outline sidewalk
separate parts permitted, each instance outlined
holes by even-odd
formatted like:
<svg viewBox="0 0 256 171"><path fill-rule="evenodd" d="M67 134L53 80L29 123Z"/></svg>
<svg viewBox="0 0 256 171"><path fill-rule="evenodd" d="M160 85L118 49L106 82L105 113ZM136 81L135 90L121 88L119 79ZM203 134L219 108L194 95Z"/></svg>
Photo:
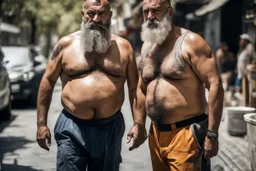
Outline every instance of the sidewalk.
<svg viewBox="0 0 256 171"><path fill-rule="evenodd" d="M240 137L230 136L227 131L227 124L228 122L227 117L223 117L226 118L221 122L219 130L219 150L218 155L211 160L212 164L212 170L215 171L251 171L250 166L250 160L247 136L243 137ZM224 108L223 113L223 115L226 115L226 111Z"/></svg>

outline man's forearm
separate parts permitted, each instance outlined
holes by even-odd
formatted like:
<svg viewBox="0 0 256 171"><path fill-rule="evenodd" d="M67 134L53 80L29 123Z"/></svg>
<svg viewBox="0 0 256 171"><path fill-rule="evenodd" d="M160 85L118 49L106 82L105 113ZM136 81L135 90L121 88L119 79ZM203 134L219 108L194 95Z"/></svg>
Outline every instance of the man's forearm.
<svg viewBox="0 0 256 171"><path fill-rule="evenodd" d="M133 90L129 90L129 96L130 106L133 118L134 118L134 112L133 107L136 95L136 89L131 89Z"/></svg>
<svg viewBox="0 0 256 171"><path fill-rule="evenodd" d="M133 106L134 114L134 124L146 125L145 124L146 117L145 106L145 96L143 95L141 95L135 99L134 102Z"/></svg>
<svg viewBox="0 0 256 171"><path fill-rule="evenodd" d="M209 94L208 109L209 120L208 129L216 132L218 131L220 122L221 121L223 106L224 91L221 85L221 82L220 84L216 84L211 86L209 90Z"/></svg>
<svg viewBox="0 0 256 171"><path fill-rule="evenodd" d="M50 85L51 84L47 81L43 81L45 82L42 82L39 90L38 100L37 111L37 123L38 127L41 126L46 126L47 124L47 116L51 101L52 97L53 90L54 86Z"/></svg>

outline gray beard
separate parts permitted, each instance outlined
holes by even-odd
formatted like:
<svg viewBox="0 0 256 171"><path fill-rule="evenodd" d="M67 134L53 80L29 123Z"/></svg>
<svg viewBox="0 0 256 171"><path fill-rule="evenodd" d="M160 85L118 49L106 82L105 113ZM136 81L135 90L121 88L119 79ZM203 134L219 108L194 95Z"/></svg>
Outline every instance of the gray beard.
<svg viewBox="0 0 256 171"><path fill-rule="evenodd" d="M169 33L172 29L172 27L170 21L170 15L167 13L164 17L162 21L160 21L160 22L156 20L154 22L156 26L157 24L157 28L153 28L153 29L149 27L150 21L144 21L143 25L142 26L141 38L143 42L153 44L153 43L162 44L166 39Z"/></svg>
<svg viewBox="0 0 256 171"><path fill-rule="evenodd" d="M108 25L96 24L90 23L86 21L82 21L81 26L81 37L80 35L81 46L85 52L90 52L94 51L100 53L106 53L111 44L111 34L110 23L106 24ZM96 27L98 29L96 29L92 27Z"/></svg>

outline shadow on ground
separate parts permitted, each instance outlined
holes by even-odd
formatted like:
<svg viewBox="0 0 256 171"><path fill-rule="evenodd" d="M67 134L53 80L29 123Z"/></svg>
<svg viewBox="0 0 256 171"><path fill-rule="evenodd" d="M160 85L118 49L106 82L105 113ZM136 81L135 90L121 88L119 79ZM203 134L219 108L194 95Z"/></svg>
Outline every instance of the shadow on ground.
<svg viewBox="0 0 256 171"><path fill-rule="evenodd" d="M29 143L30 143L34 142L26 139L27 138L21 137L15 137L10 136L6 137L0 137L0 165L1 163L0 171L39 171L27 166L21 166L17 164L19 162L15 159L13 163L14 164L1 164L4 156L4 154L8 153L12 153L16 150L19 149L23 149L27 148L24 146Z"/></svg>
<svg viewBox="0 0 256 171"><path fill-rule="evenodd" d="M33 104L37 102L32 102L24 100L14 100L16 101L12 101L12 109L36 109L36 104Z"/></svg>
<svg viewBox="0 0 256 171"><path fill-rule="evenodd" d="M7 127L9 126L7 125L11 125L9 124L15 120L17 116L13 115L12 115L10 120L8 121L0 121L0 133ZM1 142L0 141L0 143L1 143Z"/></svg>
<svg viewBox="0 0 256 171"><path fill-rule="evenodd" d="M4 164L2 165L2 169L0 171L41 171L43 170L38 170L34 169L29 166L25 166L17 165L15 163L13 164Z"/></svg>

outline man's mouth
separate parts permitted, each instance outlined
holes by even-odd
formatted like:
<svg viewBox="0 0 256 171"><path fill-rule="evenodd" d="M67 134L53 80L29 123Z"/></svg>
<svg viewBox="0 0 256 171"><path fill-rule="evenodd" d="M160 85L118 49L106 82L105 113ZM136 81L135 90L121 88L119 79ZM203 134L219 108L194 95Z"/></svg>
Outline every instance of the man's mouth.
<svg viewBox="0 0 256 171"><path fill-rule="evenodd" d="M98 25L91 25L90 29L91 27L91 29L95 29L99 30L103 28L102 27Z"/></svg>
<svg viewBox="0 0 256 171"><path fill-rule="evenodd" d="M158 27L159 26L155 23L148 23L148 28L153 29Z"/></svg>

